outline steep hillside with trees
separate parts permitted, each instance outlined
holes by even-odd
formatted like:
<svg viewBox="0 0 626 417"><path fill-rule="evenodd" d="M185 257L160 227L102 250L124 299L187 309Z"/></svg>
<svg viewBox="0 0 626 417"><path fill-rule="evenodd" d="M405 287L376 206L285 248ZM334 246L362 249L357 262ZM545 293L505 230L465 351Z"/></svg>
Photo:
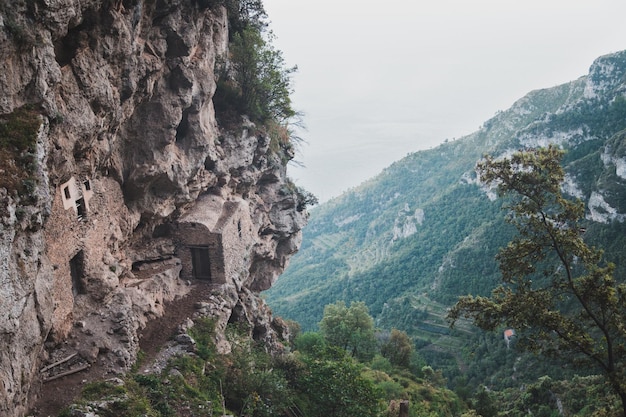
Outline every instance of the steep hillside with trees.
<svg viewBox="0 0 626 417"><path fill-rule="evenodd" d="M585 243L605 248L605 258L615 264L615 276L623 282L626 270L626 255L623 250L626 240L626 151L626 51L598 58L591 67L588 75L561 86L531 92L506 111L499 112L476 132L433 149L414 153L386 168L382 173L341 196L314 209L304 235L302 248L284 274L266 296L275 313L300 322L304 329L314 329L322 316L324 306L340 300L345 302L362 301L368 306L378 327L404 330L415 339L421 355L435 365L445 368L451 383L457 386L476 386L500 373L499 386L511 386L524 379L532 381L549 371L550 366L525 356L517 363L506 363L506 348L500 333L487 336L463 321L451 330L445 318L448 310L461 295L488 295L501 279L495 255L513 236L516 228L506 223L502 200L496 198L495 192L477 179L476 165L486 153L498 159L520 149L531 149L551 144L565 151L562 163L565 169L563 193L570 198L580 198L585 204L583 226Z"/></svg>

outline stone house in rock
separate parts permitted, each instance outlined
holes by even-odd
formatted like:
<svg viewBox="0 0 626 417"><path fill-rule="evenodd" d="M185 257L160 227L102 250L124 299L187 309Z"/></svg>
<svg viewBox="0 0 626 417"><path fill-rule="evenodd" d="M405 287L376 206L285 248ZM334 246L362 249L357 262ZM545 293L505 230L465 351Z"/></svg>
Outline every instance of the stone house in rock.
<svg viewBox="0 0 626 417"><path fill-rule="evenodd" d="M86 178L82 181L78 181L72 176L69 180L60 186L63 205L64 210L73 209L80 220L86 218L89 208L89 202L94 194L90 179Z"/></svg>
<svg viewBox="0 0 626 417"><path fill-rule="evenodd" d="M181 217L175 227L174 236L176 247L176 256L180 258L182 263L181 278L190 279L206 280L216 284L231 283L239 287L248 276L250 261L241 255L251 253L250 247L255 244L252 221L248 203L241 199L224 200L221 196L211 195L206 195L200 197L192 209Z"/></svg>

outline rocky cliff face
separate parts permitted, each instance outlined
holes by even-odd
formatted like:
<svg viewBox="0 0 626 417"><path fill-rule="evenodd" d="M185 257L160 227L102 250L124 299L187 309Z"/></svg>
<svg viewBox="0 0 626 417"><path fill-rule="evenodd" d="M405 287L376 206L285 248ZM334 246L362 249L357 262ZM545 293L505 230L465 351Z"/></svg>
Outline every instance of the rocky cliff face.
<svg viewBox="0 0 626 417"><path fill-rule="evenodd" d="M227 13L220 7L207 7L205 2L174 0L45 0L0 2L0 55L4 61L0 77L0 126L5 126L0 177L0 415L24 415L40 378L42 366L76 352L85 365L98 365L106 372L119 372L129 367L135 358L142 328L166 311L168 302L202 286L210 286L213 295L202 304L205 313L215 316L220 330L230 321L250 322L251 336L276 344L271 314L256 294L272 285L300 244L300 230L307 219L299 196L286 177L284 161L290 157L288 149L270 150L271 139L252 124L244 122L233 131L223 131L216 122L212 99L216 86L215 61L228 53ZM31 134L14 146L12 125ZM218 344L227 351L226 341Z"/></svg>

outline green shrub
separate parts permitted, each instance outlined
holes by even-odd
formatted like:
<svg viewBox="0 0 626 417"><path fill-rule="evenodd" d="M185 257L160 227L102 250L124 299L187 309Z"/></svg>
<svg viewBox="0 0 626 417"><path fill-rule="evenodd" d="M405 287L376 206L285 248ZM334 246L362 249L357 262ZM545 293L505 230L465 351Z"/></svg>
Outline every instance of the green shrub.
<svg viewBox="0 0 626 417"><path fill-rule="evenodd" d="M7 149L11 149L17 152L27 151L35 152L35 147L37 135L41 122L39 115L31 106L24 106L14 110L11 114L0 116L0 147Z"/></svg>
<svg viewBox="0 0 626 417"><path fill-rule="evenodd" d="M306 412L312 417L333 416L339 417L366 416L376 417L382 409L379 395L371 380L364 378L361 374L361 368L352 358L345 356L340 360L321 360L310 358L305 359L307 370L297 384L299 392L306 393L310 407Z"/></svg>
<svg viewBox="0 0 626 417"><path fill-rule="evenodd" d="M202 318L195 321L194 326L189 331L190 336L196 341L196 347L198 356L205 360L209 360L215 357L215 347L214 343L215 333L215 321L207 318Z"/></svg>
<svg viewBox="0 0 626 417"><path fill-rule="evenodd" d="M373 370L381 371L387 373L391 373L393 369L393 367L391 363L388 359L384 357L379 354L376 354L372 360L370 365Z"/></svg>
<svg viewBox="0 0 626 417"><path fill-rule="evenodd" d="M386 400L390 400L399 399L403 398L404 394L404 387L397 382L393 381L384 381L376 385L378 390L382 392Z"/></svg>
<svg viewBox="0 0 626 417"><path fill-rule="evenodd" d="M326 342L324 338L320 333L314 332L305 332L297 337L294 342L295 349L305 354L311 355L316 354L322 351L326 346Z"/></svg>
<svg viewBox="0 0 626 417"><path fill-rule="evenodd" d="M287 67L281 52L272 46L273 34L267 30L266 17L261 0L224 0L229 16L230 35L229 57L217 60L215 72L218 76L216 89L213 99L217 119L221 126L227 129L233 129L241 124L241 116L245 115L270 137L270 150L285 163L293 157L293 144L298 138L288 127L290 121L296 119L299 115L293 108L291 100L292 88L291 78L297 67Z"/></svg>

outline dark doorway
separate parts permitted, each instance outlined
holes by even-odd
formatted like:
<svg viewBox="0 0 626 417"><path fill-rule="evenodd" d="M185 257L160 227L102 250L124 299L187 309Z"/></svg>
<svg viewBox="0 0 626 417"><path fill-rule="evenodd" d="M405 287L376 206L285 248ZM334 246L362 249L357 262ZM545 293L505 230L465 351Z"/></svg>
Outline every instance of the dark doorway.
<svg viewBox="0 0 626 417"><path fill-rule="evenodd" d="M83 281L84 277L84 253L81 249L70 261L70 268L72 283L72 290L74 297L80 294L84 294L86 293Z"/></svg>
<svg viewBox="0 0 626 417"><path fill-rule="evenodd" d="M193 277L196 279L207 280L211 279L210 263L208 246L190 246L189 248L191 252L193 270L192 271Z"/></svg>
<svg viewBox="0 0 626 417"><path fill-rule="evenodd" d="M87 212L86 204L84 198L79 198L81 199L76 200L76 204L77 212L79 220L82 220L86 218Z"/></svg>

